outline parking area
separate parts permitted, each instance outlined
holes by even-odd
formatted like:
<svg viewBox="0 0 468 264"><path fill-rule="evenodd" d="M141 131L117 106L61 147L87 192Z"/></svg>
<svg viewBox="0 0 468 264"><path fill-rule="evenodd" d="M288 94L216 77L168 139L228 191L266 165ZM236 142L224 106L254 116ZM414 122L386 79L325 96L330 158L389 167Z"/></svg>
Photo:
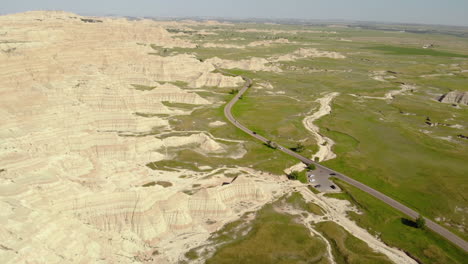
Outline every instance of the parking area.
<svg viewBox="0 0 468 264"><path fill-rule="evenodd" d="M329 178L333 176L333 172L320 168L318 168L315 170L307 172L308 182L318 190L322 192L340 192L341 190L338 186L333 183Z"/></svg>

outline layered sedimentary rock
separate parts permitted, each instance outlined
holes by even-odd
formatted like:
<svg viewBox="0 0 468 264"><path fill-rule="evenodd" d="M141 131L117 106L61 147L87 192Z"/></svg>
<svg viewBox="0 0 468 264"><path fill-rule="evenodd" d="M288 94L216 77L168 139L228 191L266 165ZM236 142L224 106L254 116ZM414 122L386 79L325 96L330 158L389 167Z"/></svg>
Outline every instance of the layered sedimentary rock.
<svg viewBox="0 0 468 264"><path fill-rule="evenodd" d="M281 72L281 69L275 65L271 65L271 62L264 58L258 58L254 57L249 59L239 60L225 60L215 57L207 60L206 61L213 64L219 66L217 67L228 69L232 69L236 68L241 69L252 71L266 71Z"/></svg>
<svg viewBox="0 0 468 264"><path fill-rule="evenodd" d="M446 94L443 95L438 98L438 102L439 101L443 103L461 104L468 105L468 92L455 91L451 91Z"/></svg>
<svg viewBox="0 0 468 264"><path fill-rule="evenodd" d="M248 59L238 60L226 60L215 57L205 61L222 68L231 69L237 68L252 71L263 71L282 72L282 69L279 67L278 62L293 61L306 58L320 58L343 59L347 57L342 54L337 52L326 51L322 51L314 48L300 48L292 53L264 58L252 57Z"/></svg>
<svg viewBox="0 0 468 264"><path fill-rule="evenodd" d="M166 102L190 104L194 107L213 104L190 89L211 86L231 87L242 84L242 79L214 73L215 68L210 62L201 62L192 55L182 54L170 57L153 56L150 44L166 47L195 47L192 43L174 37L156 22L147 20L133 21L122 19L83 17L64 12L30 12L0 17L0 155L0 258L3 263L26 263L32 261L43 263L84 262L127 262L140 254L149 254L181 232L207 233L233 215L232 208L238 202L252 199L263 200L255 183L222 186L218 178L212 178L209 191L191 196L182 192L185 186L198 179L189 172L154 171L145 166L149 162L171 159L170 149L188 148L203 155L225 155L228 147L202 131L162 137L158 134L173 132L169 122L169 116L184 114L189 111L167 106ZM188 182L167 189L160 186L142 187L145 183L158 180L177 181L183 173L190 175ZM211 226L205 225L206 217L216 218L219 224ZM172 260L162 254L161 261ZM175 84L184 82L184 90Z"/></svg>

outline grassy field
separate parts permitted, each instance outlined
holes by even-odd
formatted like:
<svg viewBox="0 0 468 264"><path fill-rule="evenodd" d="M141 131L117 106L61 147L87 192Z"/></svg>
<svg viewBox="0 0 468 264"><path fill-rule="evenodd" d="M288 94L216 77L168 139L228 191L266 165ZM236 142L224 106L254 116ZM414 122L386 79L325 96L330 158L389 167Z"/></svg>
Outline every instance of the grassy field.
<svg viewBox="0 0 468 264"><path fill-rule="evenodd" d="M329 263L326 254L324 241L317 236L311 236L309 230L295 220L296 216L283 213L275 209L290 204L300 212L325 215L320 207L312 203L306 203L300 193L296 192L260 209L252 220L247 220L252 217L243 216L240 220L228 224L212 235L211 240L218 247L214 254L205 263ZM332 222L326 221L315 224L315 229L324 235L332 247L333 257L338 264L368 263L392 263L386 256L373 250L364 242L350 234L340 226ZM185 256L189 259L194 260L207 253L202 248L196 248L188 252Z"/></svg>
<svg viewBox="0 0 468 264"><path fill-rule="evenodd" d="M457 109L450 105L434 102L435 97L450 90L466 91L467 74L457 72L452 68L468 69L468 61L465 57L468 50L467 41L460 38L426 34L405 34L405 41L414 43L408 46L388 45L379 42L386 33L375 31L348 31L338 33L351 37L362 38L366 36L374 39L376 46L369 46L369 41L343 43L322 39L317 43L320 48L345 52L348 58L344 60L317 58L281 63L284 73L234 71L259 81L268 81L275 87L274 92L283 91L285 96L271 96L263 90L252 89L234 108L234 114L243 124L265 136L288 146L304 138L309 150L303 154L307 156L315 151L314 142L303 128L302 120L317 104L313 102L322 92L336 91L342 94L334 101L332 114L318 121L323 133L337 143L334 149L339 157L325 164L345 173L395 198L431 218L446 217L445 221L453 231L467 238L463 220L468 216L466 209L466 194L462 191L468 187L464 176L468 174L468 146L466 142L456 138L458 134L468 134L468 112L466 108ZM350 93L369 96L382 96L390 90L398 90L401 82L416 85L417 89L407 95L403 95L390 102L379 100L360 100L348 95ZM394 78L386 82L379 82L371 79L370 74L375 70L394 72ZM422 49L415 46L428 41L429 36L440 42L444 49ZM429 127L424 123L427 117L436 122L462 125L462 130L443 126ZM308 69L332 70L344 72L323 72L307 74L296 70L288 70L292 66ZM453 76L420 77L429 74L448 74L454 72ZM393 35L392 42L402 38Z"/></svg>
<svg viewBox="0 0 468 264"><path fill-rule="evenodd" d="M316 225L316 229L320 232L331 242L333 255L338 264L360 264L383 263L381 264L392 263L385 255L376 252L367 245L366 243L352 235L336 223L328 221L326 222L321 222Z"/></svg>
<svg viewBox="0 0 468 264"><path fill-rule="evenodd" d="M336 182L346 193L326 195L339 199L345 199L356 205L363 214L358 214L350 211L349 216L360 226L366 228L370 232L378 236L387 244L404 250L410 254L413 258L417 259L423 263L466 263L466 259L468 258L468 254L431 231L418 229L408 225L404 224L406 216L389 206L367 194L337 179Z"/></svg>
<svg viewBox="0 0 468 264"><path fill-rule="evenodd" d="M262 135L287 147L292 147L300 141L306 146L304 156L311 156L317 149L316 143L302 124L302 119L317 107L316 99L329 92L341 93L333 102L331 114L317 121L322 134L336 141L334 150L338 157L323 164L348 175L396 199L432 219L439 219L443 225L468 240L465 221L468 216L467 203L468 141L457 138L459 134L468 135L468 107L437 103L434 99L451 90L468 91L468 58L468 42L462 29L450 30L440 27L433 31L425 27L424 33L394 25L394 30L379 31L374 28L346 27L333 28L313 26L237 24L233 26L214 26L207 28L218 34L201 36L196 33L201 27L192 25L193 33L183 37L199 43L199 47L192 49L172 49L167 52L180 53L191 52L201 60L216 56L225 59L245 59L253 56L265 58L294 51L299 48L308 46L322 50L340 52L346 55L347 59L309 58L279 63L282 73L229 70L253 78L255 84L233 109L234 116L243 124ZM215 120L226 121L221 106L199 109L190 115L173 118L170 123L178 130L205 130L216 136L244 141L248 154L239 160L207 157L185 150L177 154L176 161L217 167L221 165L246 166L273 173L281 173L283 169L295 163L294 159L264 146L230 125L212 128L207 124ZM387 234L391 242L428 263L438 263L434 260L440 257L440 263L460 263L460 255L437 237L423 236L421 244L403 241L418 236L419 230L403 230L397 216L393 216L391 225L387 228L386 221L359 221L363 225L378 231L394 229L407 232L411 235L393 236ZM217 43L245 45L253 41L273 39L286 38L294 44L239 49L203 48L204 43ZM390 101L363 98L358 96L382 97L391 90L399 90L402 83L416 85L414 91L399 95ZM227 90L216 89L226 95L199 93L204 97L226 102L231 98ZM385 216L394 215L372 198L368 198L375 210ZM425 124L427 118L436 123L459 125L457 128L441 125L431 127ZM390 77L386 82L373 80L376 71L382 71L384 77ZM255 89L258 82L270 82L274 89ZM421 49L426 43L436 43L435 49ZM259 32L247 32L246 28L256 28ZM303 30L297 35L286 30ZM275 33L263 31L273 29L279 31ZM372 217L385 220L377 215ZM362 199L354 199L362 204Z"/></svg>
<svg viewBox="0 0 468 264"><path fill-rule="evenodd" d="M276 174L283 174L284 169L297 163L295 159L279 151L269 148L262 143L251 139L251 137L228 123L223 114L223 105L216 107L207 107L195 110L189 115L176 116L170 119L170 123L176 131L206 131L212 134L214 137L225 138L242 141L242 145L248 152L241 158L236 159L223 156L209 156L198 153L190 149L176 150L174 160L156 162L155 165L162 165L159 167L168 169L179 168L186 168L198 171L197 167L202 166L209 166L216 168L225 166L238 167L236 166L252 167L258 170ZM226 92L226 95L212 95L218 100L228 101L232 96ZM229 124L217 127L210 127L209 123L214 121L223 121ZM232 144L232 143L220 141L224 144Z"/></svg>
<svg viewBox="0 0 468 264"><path fill-rule="evenodd" d="M432 120L444 120L447 114L447 105L441 105L437 103L419 103L411 98L399 98L392 104L383 104L378 101L369 101L363 104L349 102L353 100L348 97L341 97L335 101L333 114L319 121L321 127L325 128L323 133L331 138L337 143L335 148L338 158L324 163L327 165L385 193L427 216L433 219L444 216L451 219L448 223L455 226L462 223L466 213L457 211L456 207L463 207L466 203L466 194L462 192L466 185L468 146L435 138L433 136L451 136L455 138L460 131L444 127L429 128L424 122L429 115ZM466 234L453 227L453 230L466 238ZM424 134L419 130L431 130L431 135ZM413 115L404 115L400 112L415 114Z"/></svg>
<svg viewBox="0 0 468 264"><path fill-rule="evenodd" d="M453 57L468 58L468 55L464 54L450 53L451 52L440 51L432 49L413 48L394 46L377 46L373 47L369 47L365 48L368 49L385 52L386 54L395 55L410 55L427 56L448 57Z"/></svg>
<svg viewBox="0 0 468 264"><path fill-rule="evenodd" d="M324 213L322 208L314 203L310 202L306 202L302 196L299 192L295 192L285 199L286 203L288 203L292 205L296 208L303 211L322 216Z"/></svg>
<svg viewBox="0 0 468 264"><path fill-rule="evenodd" d="M214 263L308 263L329 263L324 254L326 253L325 244L320 238L311 236L307 228L295 222L293 216L279 213L273 209L273 205L268 205L259 211L247 235L224 245L214 254L214 256L206 261L207 264Z"/></svg>

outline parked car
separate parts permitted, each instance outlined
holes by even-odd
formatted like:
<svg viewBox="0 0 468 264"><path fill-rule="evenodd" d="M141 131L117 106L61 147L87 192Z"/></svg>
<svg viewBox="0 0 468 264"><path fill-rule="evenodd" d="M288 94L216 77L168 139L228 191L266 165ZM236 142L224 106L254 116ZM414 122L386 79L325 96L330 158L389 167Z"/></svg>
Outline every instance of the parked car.
<svg viewBox="0 0 468 264"><path fill-rule="evenodd" d="M319 184L317 185L315 185L314 188L320 188L322 186Z"/></svg>
<svg viewBox="0 0 468 264"><path fill-rule="evenodd" d="M330 173L331 176L335 176L337 174L335 173Z"/></svg>
<svg viewBox="0 0 468 264"><path fill-rule="evenodd" d="M333 189L336 189L336 186L334 185L329 186Z"/></svg>

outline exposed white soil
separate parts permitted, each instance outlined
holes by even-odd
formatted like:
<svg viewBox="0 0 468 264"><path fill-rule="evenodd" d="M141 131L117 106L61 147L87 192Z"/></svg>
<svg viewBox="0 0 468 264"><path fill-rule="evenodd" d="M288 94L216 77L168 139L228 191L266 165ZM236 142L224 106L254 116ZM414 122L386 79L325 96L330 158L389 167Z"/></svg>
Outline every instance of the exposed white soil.
<svg viewBox="0 0 468 264"><path fill-rule="evenodd" d="M211 127L218 127L226 125L226 122L220 121L213 121L215 122L210 122L209 125Z"/></svg>
<svg viewBox="0 0 468 264"><path fill-rule="evenodd" d="M226 60L216 57L205 60L210 63L218 67L228 69L232 69L236 68L241 69L252 71L264 71L281 72L282 70L277 66L273 64L265 58L261 58L253 57L249 59L237 60Z"/></svg>
<svg viewBox="0 0 468 264"><path fill-rule="evenodd" d="M397 78L393 75L389 75L389 72L384 70L380 70L382 71L373 71L370 75L370 77L374 80L382 82L387 82L388 79L393 79Z"/></svg>
<svg viewBox="0 0 468 264"><path fill-rule="evenodd" d="M347 231L354 236L364 241L372 249L385 255L395 263L414 264L418 263L402 251L388 246L377 237L373 236L347 217L347 213L351 211L361 213L346 200L340 200L323 196L323 194L314 194L304 185L298 182L285 181L285 177L276 178L277 183L274 195L271 196L268 202L276 201L278 198L296 191L300 192L307 202L312 202L321 207L324 213L322 216L312 214L287 205L275 208L280 212L298 216L298 220L308 228L312 236L318 236L327 244L327 257L330 263L335 263L332 252L332 248L329 241L314 228L310 223L317 223L325 221L332 221L343 227ZM208 239L203 242L195 245L191 245L191 248L200 247L200 251L209 251L208 257L214 253L218 245L211 244ZM206 259L201 258L192 263L204 263ZM260 210L261 206L255 208ZM183 256L180 260L184 260ZM187 247L186 251L190 250Z"/></svg>
<svg viewBox="0 0 468 264"><path fill-rule="evenodd" d="M172 84L157 84L164 82L186 82L190 88L239 86L244 83L241 77L233 77L215 73L213 63L200 61L189 53L165 57L148 54L154 52L149 43L164 47L195 47L194 43L171 36L163 27L181 28L201 23L192 21L172 22L158 22L150 20L131 21L119 18L90 18L64 12L29 12L0 17L0 42L9 42L0 52L0 160L0 258L3 263L28 263L32 260L41 263L124 263L132 262L176 263L187 250L204 243L212 232L249 211L253 211L291 191L291 182L282 177L263 173L247 168L211 168L201 165L193 171L179 168L149 168L148 163L175 158L174 150L189 148L203 155L238 159L246 154L241 141L217 138L204 131L174 131L167 119L188 112L172 107L167 107L164 102L190 104L194 107L217 105L189 89L182 89ZM136 90L133 84L157 87L148 91ZM311 122L327 113L326 106L320 107L322 114L314 115ZM240 175L232 184L222 185L233 180L232 175ZM225 125L220 121L214 121L211 125ZM205 22L214 25L218 22Z"/></svg>
<svg viewBox="0 0 468 264"><path fill-rule="evenodd" d="M399 90L392 90L386 93L385 94L383 97L369 96L365 96L353 94L350 94L351 96L366 99L370 99L385 100L390 101L394 99L397 95L403 94L406 92L416 90L417 88L416 86L408 84L401 84Z"/></svg>
<svg viewBox="0 0 468 264"><path fill-rule="evenodd" d="M433 77L449 76L453 76L456 74L452 73L442 73L438 74L431 74L421 75L420 77L426 78Z"/></svg>
<svg viewBox="0 0 468 264"><path fill-rule="evenodd" d="M273 85L271 83L262 81L256 81L255 79L253 88L256 89L265 89L270 90L274 89Z"/></svg>
<svg viewBox="0 0 468 264"><path fill-rule="evenodd" d="M315 48L301 48L291 53L274 56L268 58L264 58L252 57L248 59L238 60L227 60L216 57L208 59L204 62L210 63L218 67L222 68L231 69L235 68L247 70L252 71L261 71L282 72L282 70L279 66L279 62L288 61L293 61L305 58L322 58L343 59L347 57L342 54L337 52L325 51L319 50Z"/></svg>
<svg viewBox="0 0 468 264"><path fill-rule="evenodd" d="M336 154L332 150L333 145L335 144L333 140L324 136L320 132L320 128L313 123L322 117L331 113L331 103L334 98L340 94L336 92L332 92L327 94L323 97L316 100L320 105L318 110L311 115L304 118L303 123L305 128L311 132L316 140L319 150L312 157L313 160L317 159L320 161L324 161L332 159L336 157Z"/></svg>
<svg viewBox="0 0 468 264"><path fill-rule="evenodd" d="M271 40L267 40L255 41L250 43L246 45L226 44L227 43L204 43L202 46L205 48L216 48L237 49L244 49L246 48L253 47L270 46L276 44L288 44L293 43L288 40L289 39L279 38L281 39Z"/></svg>
<svg viewBox="0 0 468 264"><path fill-rule="evenodd" d="M344 59L347 57L342 54L337 52L325 51L320 50L315 48L301 48L289 54L281 55L270 58L270 61L280 62L281 61L293 61L304 58L325 58L340 59Z"/></svg>
<svg viewBox="0 0 468 264"><path fill-rule="evenodd" d="M202 46L205 48L218 48L235 49L243 49L247 46L243 45L228 44L224 43L204 43Z"/></svg>
<svg viewBox="0 0 468 264"><path fill-rule="evenodd" d="M338 224L348 231L349 233L367 243L370 248L387 256L392 261L395 263L407 263L416 264L417 262L401 251L395 248L390 247L385 244L378 238L371 235L364 229L360 227L353 221L346 217L347 211L354 211L359 213L356 208L350 206L349 202L344 200L340 200L323 196L323 194L316 195L309 191L305 186L301 188L297 188L306 200L314 203L320 206L325 211L325 215L321 216L310 214L304 219L304 223L328 221L332 221ZM296 212L296 214L300 214L300 212Z"/></svg>
<svg viewBox="0 0 468 264"><path fill-rule="evenodd" d="M337 32L335 31L327 31L307 30L279 30L259 29L254 29L250 28L248 29L236 30L236 32L240 32L242 33L249 32L262 33L281 34L291 34L306 33L310 33L329 34L337 34Z"/></svg>
<svg viewBox="0 0 468 264"><path fill-rule="evenodd" d="M247 45L249 47L267 46L275 45L273 44L288 44L293 43L288 40L289 39L279 38L281 39L272 40L268 40L256 41L252 42Z"/></svg>

